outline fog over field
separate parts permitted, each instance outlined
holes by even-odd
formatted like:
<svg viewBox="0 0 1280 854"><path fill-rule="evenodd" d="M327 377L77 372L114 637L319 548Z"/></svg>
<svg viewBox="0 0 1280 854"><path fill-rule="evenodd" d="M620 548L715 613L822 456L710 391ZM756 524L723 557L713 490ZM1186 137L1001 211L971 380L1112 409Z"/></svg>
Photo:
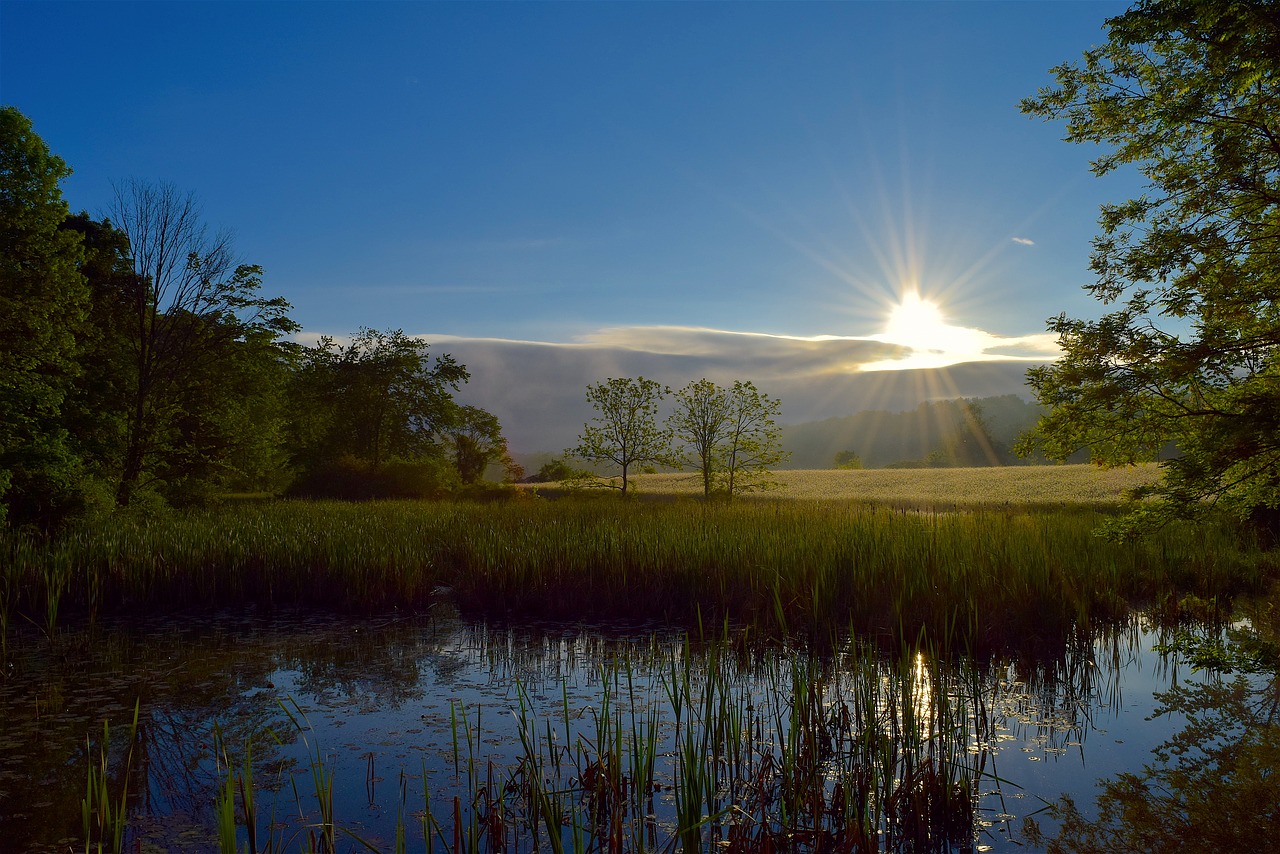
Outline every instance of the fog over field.
<svg viewBox="0 0 1280 854"><path fill-rule="evenodd" d="M544 451L557 452L573 444L592 411L584 396L587 385L612 377L642 375L675 388L703 377L722 384L745 379L783 403L781 423L794 424L871 410L900 411L914 409L923 401L1016 394L1029 398L1024 382L1030 354L1017 361L968 362L933 370L858 370L861 364L897 357L905 348L868 339L836 338L814 340L755 335L736 335L708 331L701 337L684 334L676 347L653 332L648 341L562 344L427 336L437 354L448 353L468 367L473 378L458 397L497 415L514 451L525 453ZM709 343L703 350L696 346L700 339Z"/></svg>

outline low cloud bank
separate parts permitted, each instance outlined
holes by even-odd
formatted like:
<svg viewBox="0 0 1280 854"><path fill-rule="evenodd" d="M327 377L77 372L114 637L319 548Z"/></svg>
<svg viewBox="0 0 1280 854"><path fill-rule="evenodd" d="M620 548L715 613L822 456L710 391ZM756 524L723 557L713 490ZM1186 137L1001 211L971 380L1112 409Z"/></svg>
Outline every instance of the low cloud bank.
<svg viewBox="0 0 1280 854"><path fill-rule="evenodd" d="M610 377L642 375L673 387L704 377L721 384L744 379L782 401L783 422L798 423L873 409L896 411L912 409L925 400L1027 393L1024 380L1027 366L1053 359L1052 344L1041 335L1009 340L991 336L991 348L947 367L867 371L866 366L909 365L918 351L877 339L828 336L806 338L679 327L620 327L600 330L568 344L423 335L437 353L449 353L470 369L472 380L459 397L497 415L515 452L560 451L573 444L584 423L594 414L585 399L585 386Z"/></svg>

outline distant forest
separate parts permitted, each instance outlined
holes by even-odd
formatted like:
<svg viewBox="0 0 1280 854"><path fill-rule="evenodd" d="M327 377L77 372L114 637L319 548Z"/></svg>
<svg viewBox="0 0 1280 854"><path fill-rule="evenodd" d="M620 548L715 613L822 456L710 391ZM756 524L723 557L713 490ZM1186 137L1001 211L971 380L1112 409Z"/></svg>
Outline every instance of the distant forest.
<svg viewBox="0 0 1280 854"><path fill-rule="evenodd" d="M1039 405L1011 394L993 397L922 402L916 409L904 412L870 411L783 427L781 444L791 457L784 468L817 469L838 467L837 457L847 467L942 467L1004 465L1046 462L1042 457L1020 458L1011 450L1020 435L1033 427L1044 411ZM1087 461L1086 455L1070 461Z"/></svg>

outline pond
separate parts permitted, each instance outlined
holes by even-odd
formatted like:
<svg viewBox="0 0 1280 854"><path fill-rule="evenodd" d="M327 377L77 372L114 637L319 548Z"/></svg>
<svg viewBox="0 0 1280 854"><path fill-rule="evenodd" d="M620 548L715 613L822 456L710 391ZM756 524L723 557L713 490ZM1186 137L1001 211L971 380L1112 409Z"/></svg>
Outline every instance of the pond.
<svg viewBox="0 0 1280 854"><path fill-rule="evenodd" d="M11 636L0 691L0 836L9 850L62 851L84 847L82 804L89 789L91 836L111 832L105 816L123 800L125 850L218 851L219 818L235 820L239 846L378 851L467 849L724 847L730 848L859 846L904 850L1028 851L1022 821L1067 792L1088 812L1099 779L1139 768L1183 723L1173 715L1157 716L1154 693L1202 676L1156 649L1161 633L1141 617L1033 656L946 660L909 644L890 654L848 638L821 655L782 645L758 644L729 627L706 640L653 625L488 624L468 622L445 606L427 614L366 618L233 614L61 631L52 641L34 632Z"/></svg>

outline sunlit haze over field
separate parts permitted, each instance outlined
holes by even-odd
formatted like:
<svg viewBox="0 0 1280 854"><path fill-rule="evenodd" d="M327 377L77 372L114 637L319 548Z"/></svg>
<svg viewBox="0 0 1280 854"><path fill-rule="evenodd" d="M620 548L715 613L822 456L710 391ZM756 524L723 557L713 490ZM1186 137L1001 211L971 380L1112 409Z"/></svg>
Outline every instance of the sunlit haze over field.
<svg viewBox="0 0 1280 854"><path fill-rule="evenodd" d="M263 266L263 293L289 299L304 342L373 327L419 335L468 366L472 379L460 396L495 413L518 450L557 450L569 444L588 412L583 386L609 376L644 374L674 386L699 378L748 379L783 401L783 421L792 422L957 395L1023 393L1024 370L1057 354L1045 318L1097 313L1083 292L1099 203L1135 194L1134 175L1092 176L1089 150L1062 143L1063 128L1028 119L1017 104L1051 81L1049 70L1103 40L1103 21L1124 9L1120 3L359 3L6 3L0 5L0 101L22 110L51 149L75 170L62 189L71 209L104 216L115 182L131 178L171 182L200 196L208 223L233 230L242 260Z"/></svg>

